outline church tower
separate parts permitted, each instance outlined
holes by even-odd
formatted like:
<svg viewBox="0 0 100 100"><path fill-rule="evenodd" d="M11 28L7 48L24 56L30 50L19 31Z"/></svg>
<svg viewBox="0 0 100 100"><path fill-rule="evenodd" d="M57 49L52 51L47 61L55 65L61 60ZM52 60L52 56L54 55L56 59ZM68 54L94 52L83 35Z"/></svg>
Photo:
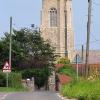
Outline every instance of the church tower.
<svg viewBox="0 0 100 100"><path fill-rule="evenodd" d="M72 0L42 0L42 4L41 19L41 26L40 28L42 36L45 40L49 40L52 46L56 48L56 52L55 53L59 54L61 57L65 57L66 56L71 60L73 59L74 49L74 34L73 30L72 15Z"/></svg>

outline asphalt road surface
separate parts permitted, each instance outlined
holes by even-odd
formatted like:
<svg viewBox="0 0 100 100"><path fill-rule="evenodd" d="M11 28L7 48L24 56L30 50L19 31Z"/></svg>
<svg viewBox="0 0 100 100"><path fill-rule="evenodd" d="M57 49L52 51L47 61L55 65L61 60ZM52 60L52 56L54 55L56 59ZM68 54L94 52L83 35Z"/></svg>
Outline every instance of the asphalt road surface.
<svg viewBox="0 0 100 100"><path fill-rule="evenodd" d="M0 93L0 100L60 100L62 99L58 96L57 95L56 93L47 91L38 91L36 92L25 92L11 93Z"/></svg>

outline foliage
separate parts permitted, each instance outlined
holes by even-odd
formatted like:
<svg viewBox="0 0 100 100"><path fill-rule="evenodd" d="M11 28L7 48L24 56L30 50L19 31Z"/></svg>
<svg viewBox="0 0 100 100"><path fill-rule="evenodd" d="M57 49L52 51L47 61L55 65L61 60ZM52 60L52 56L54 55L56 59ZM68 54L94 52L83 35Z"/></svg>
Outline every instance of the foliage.
<svg viewBox="0 0 100 100"><path fill-rule="evenodd" d="M9 87L17 89L22 89L23 88L21 80L22 80L21 74L19 73L9 73L9 78L8 76L9 85L8 83ZM0 72L0 87L6 87L6 73L4 73Z"/></svg>
<svg viewBox="0 0 100 100"><path fill-rule="evenodd" d="M23 88L22 83L22 77L21 73L10 73L9 76L9 85L10 87L18 89Z"/></svg>
<svg viewBox="0 0 100 100"><path fill-rule="evenodd" d="M20 92L24 91L23 92L28 90L24 88L17 88L7 87L9 88L5 87L0 87L0 92Z"/></svg>
<svg viewBox="0 0 100 100"><path fill-rule="evenodd" d="M34 69L29 69L22 71L22 79L27 79L27 78L31 79L34 75Z"/></svg>
<svg viewBox="0 0 100 100"><path fill-rule="evenodd" d="M71 65L69 60L62 58L63 59L59 59L61 60L57 62L64 65L62 66L64 67L62 67L58 69L58 73L67 75L71 77L75 78L76 74L76 72Z"/></svg>
<svg viewBox="0 0 100 100"><path fill-rule="evenodd" d="M6 86L6 77L4 73L0 72L0 87L2 87Z"/></svg>
<svg viewBox="0 0 100 100"><path fill-rule="evenodd" d="M45 67L41 69L40 68L36 69L38 68L33 69L25 70L22 72L22 76L24 79L28 78L32 79L30 78L34 77L35 83L35 84L38 88L39 90L42 86L47 85L48 78L51 74L51 71L47 68L49 67Z"/></svg>
<svg viewBox="0 0 100 100"><path fill-rule="evenodd" d="M43 68L41 67L47 66L51 66L51 69L54 65L55 56L54 53L54 48L50 46L50 45L46 40L45 42L41 36L40 37L40 32L39 32L35 30L24 28L25 29L18 30L14 30L13 34L12 35L12 70L21 70L30 68L34 67L38 68L37 67ZM2 66L2 64L7 60L8 62L9 54L9 37L10 37L8 33L5 33L5 37L0 40L0 66Z"/></svg>
<svg viewBox="0 0 100 100"><path fill-rule="evenodd" d="M61 93L65 96L69 97L70 98L77 98L79 100L100 100L100 87L99 89L100 85L100 80L96 81L89 81L85 80L81 80L73 83L70 83L67 85L62 86L61 91Z"/></svg>
<svg viewBox="0 0 100 100"><path fill-rule="evenodd" d="M64 65L68 64L68 66L71 66L70 62L71 61L65 58L60 58L62 59L59 59L57 63L60 64L64 64Z"/></svg>
<svg viewBox="0 0 100 100"><path fill-rule="evenodd" d="M96 71L95 75L93 72L92 75L87 79L89 80L83 79L79 79L78 81L74 80L69 83L65 85L61 86L61 93L64 97L65 96L69 98L75 98L79 100L100 100L100 87L99 89L100 85L100 81L98 77L98 73ZM70 62L65 59L61 59L59 62L59 63L63 64L63 68L62 66L58 71L60 73L62 73L72 77L74 79L75 79L76 73L75 71L71 66Z"/></svg>
<svg viewBox="0 0 100 100"><path fill-rule="evenodd" d="M90 68L90 70L88 80L94 81L95 80L100 80L100 73L99 68L95 68L97 67L93 68L94 69Z"/></svg>
<svg viewBox="0 0 100 100"><path fill-rule="evenodd" d="M48 77L52 74L52 70L54 70L54 62L56 59L56 55L54 55L55 50L54 49L49 43L48 41L44 41L40 34L42 34L36 30L24 28L24 29L17 30L13 30L12 39L12 71L14 71L14 72L26 70L27 71L23 72L24 77L28 77L29 78L34 76L35 77L35 81L38 86L39 87L43 86L48 79ZM5 37L0 40L0 67L6 61L8 61L9 57L9 45L10 35L7 33L5 33ZM19 82L18 79L20 79L20 75L18 76L16 76L17 75L13 74L10 76L15 83L18 81L20 84L20 80ZM14 76L17 80L14 80L13 75L15 76ZM14 86L13 82L11 85L12 86ZM29 71L32 69L34 69L33 71Z"/></svg>

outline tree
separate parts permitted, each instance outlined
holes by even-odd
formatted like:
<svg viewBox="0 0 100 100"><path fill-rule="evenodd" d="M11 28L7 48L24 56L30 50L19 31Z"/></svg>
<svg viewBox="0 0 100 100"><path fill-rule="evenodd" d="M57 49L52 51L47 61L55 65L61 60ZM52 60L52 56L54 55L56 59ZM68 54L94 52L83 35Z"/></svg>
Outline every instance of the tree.
<svg viewBox="0 0 100 100"><path fill-rule="evenodd" d="M52 48L48 41L44 41L42 37L41 38L41 33L36 30L29 29L25 28L22 29L18 30L14 30L13 34L12 35L12 67L13 71L19 71L27 69L44 69L42 68L46 69L45 73L47 73L47 77L45 77L46 75L44 76L46 80L51 73L53 69L54 71L54 62L56 58L56 56L54 54L55 51L53 47ZM0 40L0 63L2 65L6 59L7 61L9 57L9 37L10 37L8 33L5 33L5 37Z"/></svg>
<svg viewBox="0 0 100 100"><path fill-rule="evenodd" d="M12 36L12 67L17 70L21 70L23 68L39 67L48 66L46 65L52 66L55 59L54 50L53 46L52 48L51 45L46 41L44 41L42 37L41 37L39 32L35 30L34 31L30 29L25 28L23 29L22 29L18 31L19 30L14 30L14 34ZM9 55L9 34L7 33L5 33L5 37L0 40L0 61L2 64L4 60L8 59Z"/></svg>

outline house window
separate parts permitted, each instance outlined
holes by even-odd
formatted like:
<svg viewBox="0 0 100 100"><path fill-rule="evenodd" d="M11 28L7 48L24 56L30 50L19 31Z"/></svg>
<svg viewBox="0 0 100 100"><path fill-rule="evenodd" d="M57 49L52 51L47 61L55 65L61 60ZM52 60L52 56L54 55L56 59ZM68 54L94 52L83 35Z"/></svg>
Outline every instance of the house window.
<svg viewBox="0 0 100 100"><path fill-rule="evenodd" d="M57 27L57 12L56 8L51 8L50 11L50 27Z"/></svg>

